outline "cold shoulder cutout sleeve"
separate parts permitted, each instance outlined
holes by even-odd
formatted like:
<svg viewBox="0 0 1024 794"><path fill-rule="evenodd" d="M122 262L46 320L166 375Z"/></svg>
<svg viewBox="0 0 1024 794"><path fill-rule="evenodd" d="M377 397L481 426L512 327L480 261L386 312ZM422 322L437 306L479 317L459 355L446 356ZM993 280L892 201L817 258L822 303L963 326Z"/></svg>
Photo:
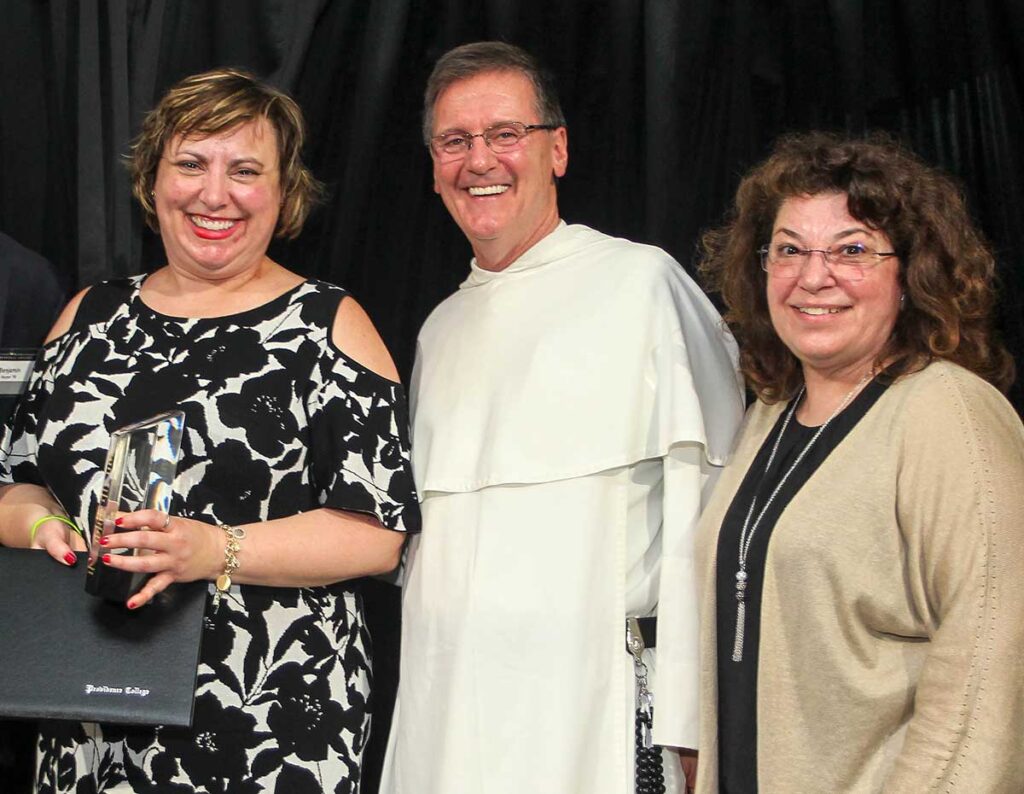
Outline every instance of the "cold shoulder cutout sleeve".
<svg viewBox="0 0 1024 794"><path fill-rule="evenodd" d="M420 522L418 502L412 476L406 398L401 385L368 369L344 354L329 351L319 362L313 373L314 383L308 399L311 475L318 499L323 507L363 513L373 516L386 528L399 531L419 531Z"/></svg>
<svg viewBox="0 0 1024 794"><path fill-rule="evenodd" d="M350 296L345 296L339 303L333 324L332 339L333 345L348 357L358 362L366 368L389 380L398 382L398 374L390 354L370 318L360 304Z"/></svg>

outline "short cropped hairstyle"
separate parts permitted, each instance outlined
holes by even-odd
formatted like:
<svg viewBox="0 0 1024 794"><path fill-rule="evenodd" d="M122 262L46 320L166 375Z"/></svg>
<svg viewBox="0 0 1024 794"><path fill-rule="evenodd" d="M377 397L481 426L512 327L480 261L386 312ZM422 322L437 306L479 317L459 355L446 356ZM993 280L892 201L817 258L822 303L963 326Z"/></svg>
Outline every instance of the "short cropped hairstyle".
<svg viewBox="0 0 1024 794"><path fill-rule="evenodd" d="M434 111L439 96L454 83L488 72L519 72L529 79L533 87L535 96L535 108L541 124L563 127L566 123L559 101L554 77L532 56L523 49L507 43L494 41L484 41L462 45L447 52L436 63L427 83L424 100L423 127L423 142L429 145L433 133Z"/></svg>
<svg viewBox="0 0 1024 794"><path fill-rule="evenodd" d="M322 188L302 162L301 152L305 137L305 124L300 108L289 96L241 70L225 68L190 76L175 84L145 117L140 134L132 143L129 158L133 194L140 203L147 223L153 230L160 232L152 194L159 164L167 146L176 137L205 137L227 132L245 123L266 119L275 132L278 146L278 164L282 203L275 234L280 237L293 238L299 234L307 216L320 197Z"/></svg>
<svg viewBox="0 0 1024 794"><path fill-rule="evenodd" d="M779 208L786 198L833 193L846 193L850 216L887 235L899 257L899 282L906 296L891 338L875 365L891 361L886 374L893 377L919 370L935 359L949 360L971 370L1005 392L1014 379L1014 364L1008 352L992 335L995 267L994 257L970 219L962 195L952 180L880 132L856 139L830 133L815 132L782 137L768 159L749 172L738 187L728 224L704 235L701 268L709 288L720 292L727 307L726 319L740 344L742 372L759 398L769 403L794 397L803 380L799 361L785 346L772 326L766 296L766 274L761 268L757 249L769 241Z"/></svg>

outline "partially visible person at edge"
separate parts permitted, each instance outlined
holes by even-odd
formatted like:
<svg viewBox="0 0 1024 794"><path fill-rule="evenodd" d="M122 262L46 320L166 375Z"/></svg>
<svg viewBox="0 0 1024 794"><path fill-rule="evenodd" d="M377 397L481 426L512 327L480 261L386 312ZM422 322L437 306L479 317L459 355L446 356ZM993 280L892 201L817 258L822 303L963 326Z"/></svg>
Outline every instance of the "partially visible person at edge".
<svg viewBox="0 0 1024 794"><path fill-rule="evenodd" d="M122 517L122 533L103 536L104 565L153 575L125 607L137 610L174 581L215 580L224 570L228 534L239 538L238 567L218 609L208 604L192 730L64 723L45 724L38 749L38 791L359 791L360 761L369 730L370 653L356 578L395 568L406 532L418 529L419 515L409 464L404 396L389 355L363 310L340 288L303 278L266 257L271 237L298 235L317 189L300 156L305 124L293 100L243 72L225 69L188 77L173 87L147 116L130 156L134 191L151 226L160 233L167 261L150 275L103 283L76 296L58 320L0 453L0 533L5 544L45 549L58 563L72 565L83 540L56 516L90 528L111 431L164 410L183 409L186 426L171 515L142 510ZM144 558L117 555L123 548L150 549Z"/></svg>
<svg viewBox="0 0 1024 794"><path fill-rule="evenodd" d="M702 588L701 792L803 794L941 791L1004 794L1024 792L1024 619L1024 426L1001 393L1013 382L1012 359L991 332L994 263L951 180L883 136L855 139L814 133L781 139L772 155L741 181L730 224L706 236L703 269L725 300L747 381L758 397L698 529L698 563L706 586Z"/></svg>
<svg viewBox="0 0 1024 794"><path fill-rule="evenodd" d="M0 348L39 348L66 297L53 265L44 257L25 247L6 234L0 232Z"/></svg>
<svg viewBox="0 0 1024 794"><path fill-rule="evenodd" d="M615 794L634 791L635 667L625 645L626 616L657 616L657 677L652 652L644 655L654 693L654 742L692 748L697 740L696 582L693 575L692 536L700 506L729 450L744 407L733 342L708 299L667 253L559 220L556 185L568 163L567 131L552 83L528 53L505 43L483 42L457 47L438 60L426 89L423 132L433 162L435 190L472 246L474 257L462 287L435 310L422 328L412 384L414 469L422 498L425 533L411 548L404 595L400 686L381 790L395 794L522 794L528 792ZM664 753L664 779L669 791L683 790L679 753Z"/></svg>
<svg viewBox="0 0 1024 794"><path fill-rule="evenodd" d="M9 362L6 356L14 351L23 352L39 349L66 297L53 265L46 259L0 231L0 358L0 362ZM32 752L34 724L2 720L0 724L0 780L5 781L5 789L14 794L30 790L32 777L30 760ZM12 412L24 378L10 378L6 372L0 380L0 425L6 422ZM14 371L21 367L5 368Z"/></svg>
<svg viewBox="0 0 1024 794"><path fill-rule="evenodd" d="M0 362L6 362L4 374L0 379L0 425L6 422L25 383L21 367L29 368L29 356L39 348L67 298L53 265L45 258L20 244L8 235L0 232ZM0 748L0 770L4 767L3 752ZM0 738L4 726L0 723ZM12 363L20 359L24 364Z"/></svg>

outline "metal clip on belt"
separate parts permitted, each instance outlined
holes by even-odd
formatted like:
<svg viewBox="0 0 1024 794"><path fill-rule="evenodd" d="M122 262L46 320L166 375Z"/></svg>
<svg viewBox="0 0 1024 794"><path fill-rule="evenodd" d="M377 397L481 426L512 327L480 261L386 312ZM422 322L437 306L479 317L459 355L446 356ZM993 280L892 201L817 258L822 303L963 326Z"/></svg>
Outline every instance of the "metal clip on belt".
<svg viewBox="0 0 1024 794"><path fill-rule="evenodd" d="M647 668L642 659L642 653L647 647L640 623L641 620L647 621L652 619L640 619L632 617L626 619L626 643L627 649L634 659L634 668L637 684L637 694L636 705L639 712L643 746L648 749L653 746L651 731L651 727L653 720L653 697L647 686Z"/></svg>
<svg viewBox="0 0 1024 794"><path fill-rule="evenodd" d="M654 630L655 618L626 618L626 648L633 657L637 691L635 725L635 794L666 794L663 763L660 748L654 747L652 734L653 718L653 696L647 685L647 668L642 659L642 653L648 647L653 647L655 639Z"/></svg>

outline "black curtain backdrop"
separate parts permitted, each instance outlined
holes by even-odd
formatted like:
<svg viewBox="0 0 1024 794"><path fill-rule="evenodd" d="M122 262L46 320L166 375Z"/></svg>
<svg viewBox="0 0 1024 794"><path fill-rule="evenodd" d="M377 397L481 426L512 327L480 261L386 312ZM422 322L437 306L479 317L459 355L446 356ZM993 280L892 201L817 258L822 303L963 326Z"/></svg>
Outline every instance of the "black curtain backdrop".
<svg viewBox="0 0 1024 794"><path fill-rule="evenodd" d="M539 55L558 76L569 127L570 167L559 187L563 218L665 248L691 270L699 232L721 221L742 172L764 156L778 133L804 129L889 130L961 180L977 220L997 250L1001 278L1000 329L1024 372L1024 5L1018 0L550 0L545 3L451 0L3 0L0 34L0 228L53 261L73 285L85 286L107 277L151 270L163 263L159 241L143 229L121 160L143 114L170 85L187 74L226 64L246 67L295 95L307 115L312 133L306 159L331 192L298 241L273 246L272 255L289 268L348 287L370 312L406 378L412 365L416 332L430 310L459 284L467 269L470 249L432 191L430 163L419 134L422 89L435 58L454 45L489 37L517 43ZM395 670L396 594L379 584L368 591L380 682L376 742L384 736ZM370 751L368 791L374 791L380 744ZM1024 412L1020 380L1010 398Z"/></svg>

